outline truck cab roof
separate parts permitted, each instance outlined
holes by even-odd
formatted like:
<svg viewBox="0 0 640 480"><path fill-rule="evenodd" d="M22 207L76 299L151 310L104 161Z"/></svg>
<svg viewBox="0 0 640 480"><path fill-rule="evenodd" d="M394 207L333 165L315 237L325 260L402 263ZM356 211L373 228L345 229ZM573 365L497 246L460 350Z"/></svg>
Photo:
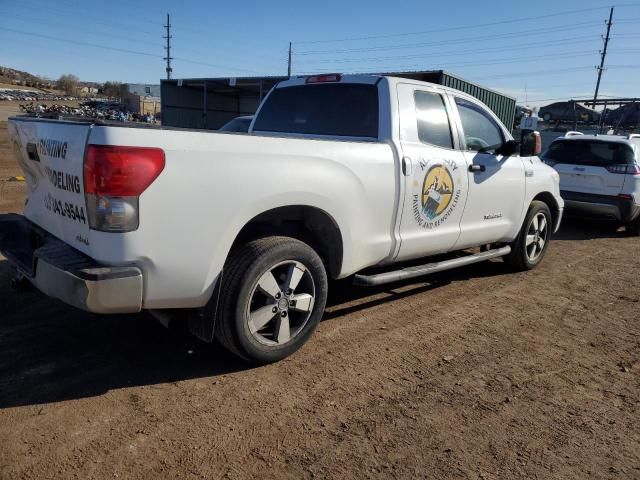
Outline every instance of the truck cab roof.
<svg viewBox="0 0 640 480"><path fill-rule="evenodd" d="M413 84L419 86L427 86L466 97L482 103L479 99L462 91L449 87L440 84L407 78L381 74L346 74L335 73L331 74L322 74L306 76L299 76L278 83L275 88L284 88L289 87L315 84L338 83L355 83L375 85L384 80L388 82L390 89L399 83L408 84Z"/></svg>

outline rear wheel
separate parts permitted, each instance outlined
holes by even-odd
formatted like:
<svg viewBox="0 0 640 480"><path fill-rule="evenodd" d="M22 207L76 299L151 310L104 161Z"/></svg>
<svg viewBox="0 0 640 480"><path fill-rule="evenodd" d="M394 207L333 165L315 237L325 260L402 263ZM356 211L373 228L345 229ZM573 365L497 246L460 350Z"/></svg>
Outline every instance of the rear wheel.
<svg viewBox="0 0 640 480"><path fill-rule="evenodd" d="M505 261L517 270L529 270L534 268L540 263L546 252L551 238L552 228L552 217L548 206L543 202L534 200L530 206L521 230L516 239L511 245L511 253L505 257Z"/></svg>
<svg viewBox="0 0 640 480"><path fill-rule="evenodd" d="M552 115L548 112L543 115L543 119L546 123L547 122L551 121L552 117Z"/></svg>
<svg viewBox="0 0 640 480"><path fill-rule="evenodd" d="M224 269L221 293L219 315L216 326L216 338L228 349L240 357L255 363L270 363L289 356L301 347L313 333L323 314L327 296L327 277L323 262L315 251L305 243L289 237L268 237L249 242L232 253Z"/></svg>

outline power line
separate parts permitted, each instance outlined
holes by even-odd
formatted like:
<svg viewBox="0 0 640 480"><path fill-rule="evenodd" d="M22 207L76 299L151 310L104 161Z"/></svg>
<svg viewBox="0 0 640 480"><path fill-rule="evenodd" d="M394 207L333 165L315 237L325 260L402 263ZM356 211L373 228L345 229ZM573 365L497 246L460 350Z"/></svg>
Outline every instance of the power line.
<svg viewBox="0 0 640 480"><path fill-rule="evenodd" d="M600 25L600 20L580 23L572 23L571 26L562 26L546 27L507 33L503 34L495 34L446 40L424 43L401 44L382 46L344 49L326 50L312 50L297 52L297 55L312 55L334 53L343 53L375 51L421 47L455 44L474 42L482 40L491 40L527 36L536 35L542 33L554 32L561 28L565 31L581 29L585 26Z"/></svg>
<svg viewBox="0 0 640 480"><path fill-rule="evenodd" d="M523 22L579 13L583 13L592 11L601 10L608 7L595 7L591 8L571 10L549 14L534 16L514 18L479 24L474 24L422 31L407 32L391 34L365 36L361 37L353 37L338 39L316 40L299 41L294 43L301 44L311 44L328 43L387 38L401 37L446 32L450 31L465 30L473 28L480 28L499 25Z"/></svg>
<svg viewBox="0 0 640 480"><path fill-rule="evenodd" d="M550 76L555 74L568 72L590 70L592 66L582 66L580 67L573 67L560 69L531 71L520 71L516 73L510 74L491 75L479 77L473 77L477 80L488 79L495 79L525 76L545 75ZM373 75L380 74L380 69L376 70L344 72L345 75ZM298 73L298 75L304 76L316 74L319 72L307 72L303 73ZM436 68L431 68L422 66L420 69L427 70L438 69ZM415 72L419 72L421 70L415 70Z"/></svg>
<svg viewBox="0 0 640 480"><path fill-rule="evenodd" d="M488 79L505 78L525 76L546 75L552 75L562 73L578 71L591 70L592 68L590 65L585 67L573 67L560 69L556 69L550 70L548 69L535 71L521 72L510 74L491 75L487 76L479 77L475 77L478 79Z"/></svg>
<svg viewBox="0 0 640 480"><path fill-rule="evenodd" d="M27 10L31 13L41 10L47 10L49 14L63 18L68 18L69 15L75 14L79 11L60 10L59 8L51 9L48 4L47 6L23 0L21 0L21 4L15 5L17 4L12 5L12 8L22 8ZM120 27L128 29L132 29L136 32L155 37L157 34L150 31L141 30L139 25L134 25L118 22L111 21L108 23L104 22L104 18L91 15L87 15L83 13L83 15L93 23L110 27ZM145 21L146 24L151 22ZM157 27L157 24L153 24Z"/></svg>
<svg viewBox="0 0 640 480"><path fill-rule="evenodd" d="M571 56L571 58L578 57L592 56L594 51L583 51L573 52L571 51L560 54L552 55L547 54L506 59L503 57L496 59L488 59L483 61L454 63L447 63L447 68L456 67L480 67L496 65L502 65L520 63L526 63L532 60L538 59L567 58L567 56ZM424 65L413 65L407 66L385 67L387 68L402 69L419 69L424 68ZM431 60L428 57L427 60Z"/></svg>
<svg viewBox="0 0 640 480"><path fill-rule="evenodd" d="M57 37L19 30L2 27L0 27L1 30L7 31L24 35L31 36L77 45L114 51L131 54L164 59L164 55L161 55L108 46L99 44L66 39L65 38ZM174 60L179 60L183 62L209 66L211 67L228 69L233 71L253 73L261 73L257 71L223 65L215 64L179 57L173 57Z"/></svg>
<svg viewBox="0 0 640 480"><path fill-rule="evenodd" d="M51 26L51 20L46 21L35 19L31 16L27 16L15 15L8 14L7 16L12 17L20 21L24 21L30 24L36 23L42 25ZM157 41L153 42L131 37L118 34L115 38L118 40L125 40L131 42L140 43L149 45L153 46L157 46ZM97 34L104 37L104 33L96 32L95 27L91 28L92 29L87 28L79 27L72 21L74 23L73 27L74 31L77 30L88 32L95 35Z"/></svg>
<svg viewBox="0 0 640 480"><path fill-rule="evenodd" d="M282 53L287 51L281 48L268 51L258 51L251 49L245 49L254 55L260 55L260 58L256 59L252 58L251 61L253 66L259 66L270 69L274 67L274 63L282 61ZM172 49L181 48L183 45L191 56L205 57L212 54L212 50L200 49L191 47L189 42L182 42L184 36L180 31L178 27L174 24L172 28L172 33L174 37L172 40ZM230 49L224 48L224 45L219 45L222 51L215 51L216 57L232 58L237 61L239 54L230 53ZM269 63L266 59L268 58L274 59ZM204 42L200 41L197 43L201 44Z"/></svg>
<svg viewBox="0 0 640 480"><path fill-rule="evenodd" d="M152 57L162 57L162 56L154 54L115 47L111 47L103 45L75 40L71 40L58 37L20 30L3 27L0 26L0 30L7 31L24 35L37 37L45 39L63 42L78 45L115 51L119 52Z"/></svg>
<svg viewBox="0 0 640 480"><path fill-rule="evenodd" d="M478 79L486 79L507 78L517 76L549 75L574 71L590 70L594 67L588 66L586 67L574 67L561 69L557 69L549 70L550 69L536 71L526 72L519 72L512 74L491 75L482 77L475 77ZM607 67L611 69L624 68L640 68L640 65L614 65Z"/></svg>
<svg viewBox="0 0 640 480"><path fill-rule="evenodd" d="M154 26L154 30L163 25L162 23L148 20L149 19L141 20L135 24L131 24L114 21L105 22L107 15L100 17L92 15L86 15L83 11L82 15L86 18L91 20L91 24L101 25L114 29L119 29L117 36L119 38L125 38L119 33L124 29L129 33L142 34L157 38L157 31L153 32L148 30L141 29L139 24L150 25ZM34 12L46 11L47 15L51 15L65 19L69 19L71 15L78 14L78 10L62 10L58 7L53 9L48 5L43 5L35 3L23 4L27 2L32 2L35 0L20 0L20 4L12 4L12 8L22 8L27 10L30 14ZM203 43L203 39L190 33L196 31L207 35L211 32L203 30L190 28L187 32L182 32L178 29L178 36L193 39L200 43ZM241 50L250 51L255 54L257 48L239 46L233 43L233 48ZM265 57L274 56L273 50L262 50L261 56ZM135 43L145 43L157 45L157 42L151 42L135 39ZM218 46L224 46L224 42L216 41ZM188 51L199 55L198 51L191 49ZM177 32L174 27L174 34ZM115 15L109 15L110 18Z"/></svg>
<svg viewBox="0 0 640 480"><path fill-rule="evenodd" d="M187 63L206 66L217 68L224 68L232 71L249 73L253 74L257 74L259 75L263 73L259 71L235 67L226 66L215 64L181 57L173 57L173 59Z"/></svg>
<svg viewBox="0 0 640 480"><path fill-rule="evenodd" d="M478 49L455 50L446 52L439 50L435 53L428 52L416 54L388 56L384 57L368 57L337 59L321 59L317 60L309 59L298 60L298 63L349 63L371 61L381 61L401 59L432 57L447 57L498 51L525 50L529 50L533 47L537 47L551 45L556 46L561 42L563 46L577 43L584 44L584 40L589 39L595 40L600 38L593 35L586 35L573 37L557 39L541 42L530 42L523 44L519 44L508 46L501 46Z"/></svg>
<svg viewBox="0 0 640 480"><path fill-rule="evenodd" d="M114 65L132 67L128 72L136 72L145 71L147 64L142 62L156 62L156 59L150 58L146 60L141 58L136 58L129 61L125 60L119 55L116 60L112 60ZM20 38L17 48L24 46L34 46L41 50L45 50L55 52L59 54L61 53L60 47L55 44L44 44L36 39ZM83 54L74 50L68 50L63 53L66 60L68 56L91 60L95 60L95 55L87 54ZM8 42L16 37L12 36L9 38L0 37L0 42L4 41ZM56 63L56 67L63 69L69 68L62 63ZM36 76L49 78L49 74L42 74L34 73ZM109 59L103 57L104 65L108 64ZM13 35L1 31L0 35ZM111 79L116 79L111 73ZM140 84L145 82L136 82ZM134 70L137 66L138 70Z"/></svg>
<svg viewBox="0 0 640 480"><path fill-rule="evenodd" d="M118 12L120 12L125 8L128 15L131 10L136 10L141 13L143 13L148 19L149 13L149 8L138 7L129 0L125 0L120 2L116 2L116 0L109 0L109 2L104 2L108 5L113 5L114 3L118 3L125 4L121 7L118 7ZM78 2L74 2L69 0L63 0L69 4L73 4L76 8L78 5L78 3L82 6L86 6L85 0ZM103 9L100 10L104 12L108 11ZM108 12L113 13L113 9ZM143 17L137 17L140 19ZM100 4L103 6L105 4Z"/></svg>

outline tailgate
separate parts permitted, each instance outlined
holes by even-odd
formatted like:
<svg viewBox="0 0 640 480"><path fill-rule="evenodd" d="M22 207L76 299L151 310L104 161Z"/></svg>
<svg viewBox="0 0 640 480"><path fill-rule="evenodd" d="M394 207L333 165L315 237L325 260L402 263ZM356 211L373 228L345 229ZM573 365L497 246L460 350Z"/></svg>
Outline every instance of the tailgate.
<svg viewBox="0 0 640 480"><path fill-rule="evenodd" d="M618 169L634 163L634 152L626 143L610 139L610 137L595 137L579 136L555 140L543 155L545 162L551 162L560 175L560 184L561 190L609 196L617 196L622 192L625 180L624 169L621 174Z"/></svg>
<svg viewBox="0 0 640 480"><path fill-rule="evenodd" d="M62 240L83 250L83 239L88 239L89 229L83 183L83 166L84 154L88 136L92 126L90 123L53 121L25 118L10 118L8 126L9 134L19 164L24 171L28 189L28 197L24 213L27 218L48 232Z"/></svg>
<svg viewBox="0 0 640 480"><path fill-rule="evenodd" d="M610 196L616 196L621 193L624 185L625 175L615 174L608 171L605 167L597 166L591 166L559 163L553 166L558 172L560 176L560 180L561 190L574 191L574 192L591 193Z"/></svg>

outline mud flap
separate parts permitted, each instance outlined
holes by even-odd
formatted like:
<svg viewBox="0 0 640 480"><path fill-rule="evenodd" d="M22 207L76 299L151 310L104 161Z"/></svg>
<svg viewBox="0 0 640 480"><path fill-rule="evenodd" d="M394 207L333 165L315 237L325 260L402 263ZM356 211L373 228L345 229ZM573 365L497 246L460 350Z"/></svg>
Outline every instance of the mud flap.
<svg viewBox="0 0 640 480"><path fill-rule="evenodd" d="M223 271L221 271L216 283L210 300L207 305L193 312L188 319L188 326L190 333L199 339L208 343L213 343L215 336L215 329L218 315Z"/></svg>

